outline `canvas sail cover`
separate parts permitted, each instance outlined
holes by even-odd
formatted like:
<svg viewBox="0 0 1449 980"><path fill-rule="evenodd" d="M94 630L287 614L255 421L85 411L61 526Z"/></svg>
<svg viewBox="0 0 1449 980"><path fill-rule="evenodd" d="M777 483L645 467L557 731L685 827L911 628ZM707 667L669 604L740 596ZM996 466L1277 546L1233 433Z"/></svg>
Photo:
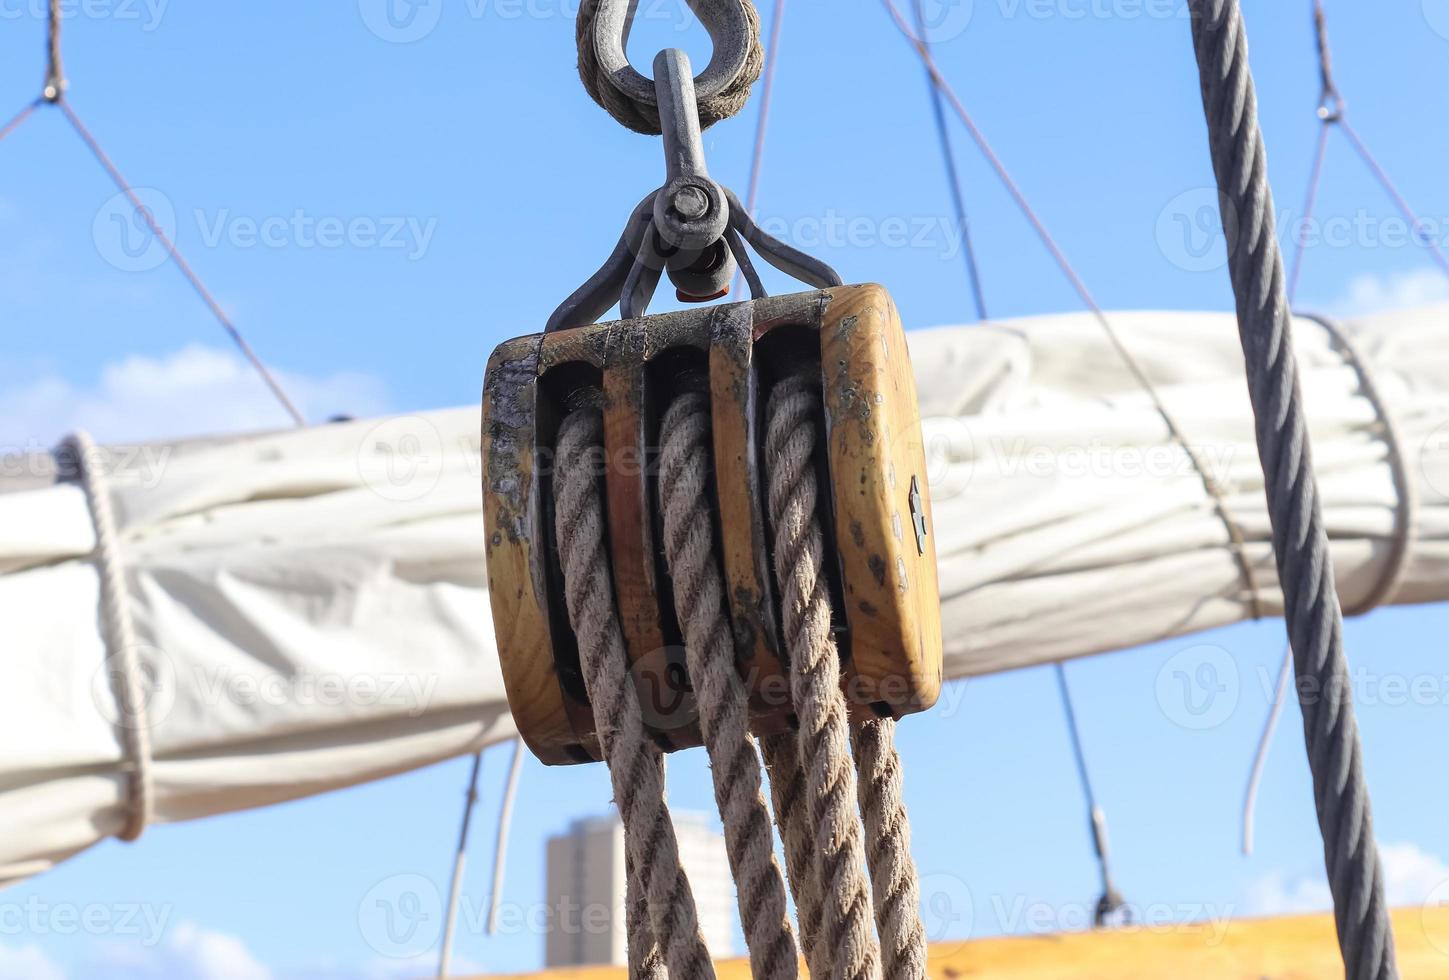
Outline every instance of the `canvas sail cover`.
<svg viewBox="0 0 1449 980"><path fill-rule="evenodd" d="M87 462L101 473L116 513L151 743L156 822L178 821L325 792L463 754L514 735L499 671L483 566L478 410L467 408L222 439L106 448ZM1094 317L1065 315L912 332L938 546L947 677L957 678L1108 651L1233 623L1251 615L1254 603L1224 521L1195 468ZM0 883L34 874L121 829L129 807L125 725L141 723L118 707L117 661L102 634L93 521L83 490L48 456L10 456L0 469L0 607L7 674L0 701ZM1317 321L1299 320L1296 341L1341 597L1351 611L1396 578L1389 602L1449 600L1449 307L1345 322L1355 355ZM1263 610L1281 609L1235 321L1229 314L1112 313L1111 322L1144 368L1239 529Z"/></svg>

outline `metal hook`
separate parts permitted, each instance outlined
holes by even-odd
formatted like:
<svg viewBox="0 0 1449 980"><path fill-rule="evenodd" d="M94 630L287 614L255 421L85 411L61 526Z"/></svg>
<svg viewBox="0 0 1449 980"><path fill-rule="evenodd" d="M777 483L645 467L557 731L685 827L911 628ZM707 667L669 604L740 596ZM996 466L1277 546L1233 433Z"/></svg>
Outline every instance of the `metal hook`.
<svg viewBox="0 0 1449 980"><path fill-rule="evenodd" d="M686 0L713 41L713 52L707 67L693 80L698 100L710 99L718 95L739 78L747 63L751 44L751 31L741 0ZM655 81L646 78L632 67L625 51L639 0L598 0L598 8L593 27L593 43L599 65L609 74L616 89L637 102L656 105Z"/></svg>

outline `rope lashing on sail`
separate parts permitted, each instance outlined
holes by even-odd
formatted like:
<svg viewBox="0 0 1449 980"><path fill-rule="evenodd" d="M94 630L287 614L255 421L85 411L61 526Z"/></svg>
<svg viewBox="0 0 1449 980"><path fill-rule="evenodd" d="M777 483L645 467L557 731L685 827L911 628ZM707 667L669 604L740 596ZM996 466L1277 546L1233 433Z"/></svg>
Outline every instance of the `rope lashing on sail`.
<svg viewBox="0 0 1449 980"><path fill-rule="evenodd" d="M1285 600L1285 617L1298 677L1311 685L1299 684L1308 756L1338 934L1348 980L1389 980L1397 976L1392 929L1385 897L1342 637L1342 619L1321 511L1296 363L1283 271L1243 18L1237 0L1191 0L1192 30L1213 166L1224 207L1235 209L1236 221L1224 220L1230 270L1255 419L1275 553Z"/></svg>
<svg viewBox="0 0 1449 980"><path fill-rule="evenodd" d="M634 3L623 0L582 0L576 22L579 77L591 98L625 128L647 135L661 134L659 110L647 83L629 68L621 53L634 13ZM714 39L718 59L722 53L736 55L726 64L711 62L700 79L697 103L701 129L741 112L764 66L760 19L752 0L689 0ZM600 38L614 50L601 49Z"/></svg>
<svg viewBox="0 0 1449 980"><path fill-rule="evenodd" d="M130 609L122 547L98 446L87 432L79 430L66 437L58 452L71 460L87 500L96 539L94 556L99 574L100 624L105 645L106 673L117 701L114 724L119 734L129 775L126 819L116 837L127 842L138 840L151 820L154 804L154 784L150 723L147 712L149 694L140 661L140 650Z"/></svg>
<svg viewBox="0 0 1449 980"><path fill-rule="evenodd" d="M605 519L598 482L603 456L603 422L597 403L578 406L564 418L559 427L555 486L557 544L562 563L568 612L578 644L584 683L593 706L598 736L609 770L635 880L646 903L649 923L672 977L713 978L713 966L700 931L695 900L680 862L677 841L665 799L661 751L649 741L637 692L626 665L628 661L614 603L612 576L605 548Z"/></svg>

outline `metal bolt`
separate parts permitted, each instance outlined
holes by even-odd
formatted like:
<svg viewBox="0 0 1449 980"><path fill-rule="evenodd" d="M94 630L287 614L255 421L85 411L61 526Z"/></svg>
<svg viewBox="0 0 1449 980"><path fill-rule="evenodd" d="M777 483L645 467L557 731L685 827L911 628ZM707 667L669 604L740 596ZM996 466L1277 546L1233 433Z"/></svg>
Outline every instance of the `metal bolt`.
<svg viewBox="0 0 1449 980"><path fill-rule="evenodd" d="M928 532L924 509L923 501L916 476L913 474L908 499L919 554L925 555L926 547L926 537Z"/></svg>
<svg viewBox="0 0 1449 980"><path fill-rule="evenodd" d="M671 203L674 210L682 217L687 220L699 220L708 214L710 207L709 197L702 188L687 185L676 190L672 196Z"/></svg>

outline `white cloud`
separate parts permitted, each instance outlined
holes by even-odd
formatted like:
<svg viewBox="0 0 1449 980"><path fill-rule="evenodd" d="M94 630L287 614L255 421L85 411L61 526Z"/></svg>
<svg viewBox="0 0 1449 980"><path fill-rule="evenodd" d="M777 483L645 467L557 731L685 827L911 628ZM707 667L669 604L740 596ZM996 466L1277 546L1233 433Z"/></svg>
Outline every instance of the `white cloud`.
<svg viewBox="0 0 1449 980"><path fill-rule="evenodd" d="M0 980L64 980L64 972L46 954L39 946L32 944L16 947L0 944Z"/></svg>
<svg viewBox="0 0 1449 980"><path fill-rule="evenodd" d="M142 947L135 944L109 943L99 945L86 960L83 976L103 976L117 980L272 980L274 973L256 958L240 938L226 933L204 929L192 922L183 921L169 930L166 940L156 947Z"/></svg>
<svg viewBox="0 0 1449 980"><path fill-rule="evenodd" d="M1449 302L1449 279L1440 269L1427 267L1400 273L1359 275L1350 281L1347 293L1332 305L1339 316L1354 316L1407 308L1420 307Z"/></svg>
<svg viewBox="0 0 1449 980"><path fill-rule="evenodd" d="M270 980L272 972L254 958L244 943L238 938L224 933L202 930L193 923L183 922L178 925L167 945L175 965L183 968L168 975L193 977L197 980Z"/></svg>
<svg viewBox="0 0 1449 980"><path fill-rule="evenodd" d="M1441 859L1410 842L1381 845L1380 852L1387 901L1391 906L1404 907L1424 904L1432 892L1449 881L1449 867ZM1252 915L1275 916L1327 911L1332 908L1332 896L1322 871L1309 876L1290 876L1280 872L1272 872L1250 883L1247 890L1246 910Z"/></svg>
<svg viewBox="0 0 1449 980"><path fill-rule="evenodd" d="M137 355L104 365L95 384L82 387L52 375L0 386L0 446L27 450L50 448L67 432L84 427L99 441L127 441L284 427L291 422L258 376L240 356L226 350L194 344L160 359ZM280 371L277 379L309 420L320 422L332 414L369 415L382 413L388 407L384 384L369 375L343 372L320 378Z"/></svg>

